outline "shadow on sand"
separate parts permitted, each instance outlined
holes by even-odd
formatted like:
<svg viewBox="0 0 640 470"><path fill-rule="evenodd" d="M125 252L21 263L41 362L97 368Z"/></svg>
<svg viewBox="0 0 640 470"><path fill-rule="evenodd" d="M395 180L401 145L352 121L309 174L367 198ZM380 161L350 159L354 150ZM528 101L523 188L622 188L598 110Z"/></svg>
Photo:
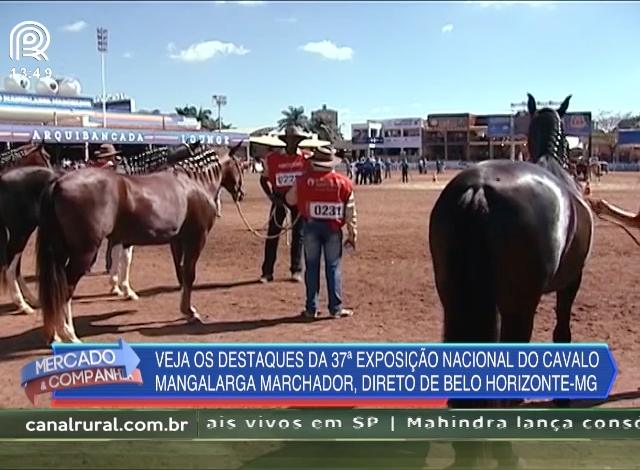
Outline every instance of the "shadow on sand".
<svg viewBox="0 0 640 470"><path fill-rule="evenodd" d="M12 336L0 337L0 342L2 346L0 349L0 360L9 359L16 356L22 356L26 353L41 353L50 351L50 347L46 342L43 336L40 324L38 322L33 328L21 333ZM137 310L127 309L112 312L90 315L75 317L74 322L76 332L80 338L87 342L88 338L105 334L113 334L122 333L128 330L123 330L121 325L95 325L94 323L105 321L119 316L126 315L137 312ZM147 322L149 323L128 324L123 326L126 328L130 326L137 327L152 324L156 322Z"/></svg>
<svg viewBox="0 0 640 470"><path fill-rule="evenodd" d="M193 285L193 291L201 291L227 289L258 284L260 283L258 279L253 279L249 280L244 280L225 283L206 283ZM145 298L152 297L157 295L175 293L181 290L180 286L176 283L175 285L167 285L151 287L136 291L140 298ZM104 293L86 294L77 295L72 298L75 300L84 301L95 300L99 301L108 300L124 300L121 298L105 292Z"/></svg>

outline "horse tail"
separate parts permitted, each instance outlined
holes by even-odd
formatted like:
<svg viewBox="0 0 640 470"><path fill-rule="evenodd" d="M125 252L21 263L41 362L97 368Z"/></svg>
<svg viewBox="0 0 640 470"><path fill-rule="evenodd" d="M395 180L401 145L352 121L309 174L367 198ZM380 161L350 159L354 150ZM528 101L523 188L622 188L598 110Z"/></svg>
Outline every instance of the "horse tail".
<svg viewBox="0 0 640 470"><path fill-rule="evenodd" d="M492 256L493 249L492 244L488 193L493 192L492 188L479 184L445 190L432 211L429 236L438 293L445 309L444 341L451 343L489 343L498 341L497 328L498 311L496 307L495 268Z"/></svg>
<svg viewBox="0 0 640 470"><path fill-rule="evenodd" d="M68 255L68 249L65 242L61 227L58 221L55 208L55 195L58 182L54 181L46 187L41 197L39 228L36 241L36 272L39 283L39 297L42 310L44 326L44 333L47 339L52 340L56 332L64 329L64 305L67 301L68 287L65 266Z"/></svg>
<svg viewBox="0 0 640 470"><path fill-rule="evenodd" d="M8 258L8 253L9 231L6 223L4 219L0 213L0 292L6 292L8 286L8 282L6 274L10 260ZM1 181L0 183L0 193L2 190Z"/></svg>

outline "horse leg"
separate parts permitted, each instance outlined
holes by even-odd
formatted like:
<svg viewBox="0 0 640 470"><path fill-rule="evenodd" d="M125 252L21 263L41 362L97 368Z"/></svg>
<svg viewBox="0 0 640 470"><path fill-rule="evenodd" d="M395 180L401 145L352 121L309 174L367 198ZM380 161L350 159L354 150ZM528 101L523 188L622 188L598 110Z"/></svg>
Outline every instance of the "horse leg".
<svg viewBox="0 0 640 470"><path fill-rule="evenodd" d="M112 249L112 258L116 260L111 264L110 269L110 277L109 281L111 289L110 294L118 296L122 296L123 294L119 284L120 265L122 264L123 252L123 246L120 244L115 244Z"/></svg>
<svg viewBox="0 0 640 470"><path fill-rule="evenodd" d="M215 196L215 202L216 214L219 219L222 216L221 211L221 188L219 188L216 193Z"/></svg>
<svg viewBox="0 0 640 470"><path fill-rule="evenodd" d="M182 270L184 251L181 242L177 241L173 241L170 245L176 276L179 284L182 288L183 281Z"/></svg>
<svg viewBox="0 0 640 470"><path fill-rule="evenodd" d="M121 285L124 295L125 299L130 300L138 300L138 296L136 292L131 288L130 283L130 273L131 269L132 257L133 246L129 246L122 249L121 254L121 271L122 276Z"/></svg>
<svg viewBox="0 0 640 470"><path fill-rule="evenodd" d="M206 241L206 232L199 234L199 239L187 241L183 244L184 258L184 262L182 268L182 289L180 306L180 310L189 323L202 323L202 319L196 309L192 306L191 301L192 289L196 276L196 264Z"/></svg>
<svg viewBox="0 0 640 470"><path fill-rule="evenodd" d="M532 291L526 292L519 292L517 296L507 295L507 299L499 303L501 322L500 343L528 343L531 339L537 306L542 296L541 291L536 292ZM497 468L525 468L525 461L514 452L511 441L496 441L491 443L492 456L497 462ZM522 400L507 400L505 404L514 404ZM509 289L512 295L514 290Z"/></svg>
<svg viewBox="0 0 640 470"><path fill-rule="evenodd" d="M18 314L26 314L31 315L35 313L34 309L26 302L22 294L18 278L17 271L21 258L21 253L15 254L8 267L6 273L7 283L9 287L11 299L18 308Z"/></svg>
<svg viewBox="0 0 640 470"><path fill-rule="evenodd" d="M22 255L23 249L20 253L19 258L16 269L16 278L19 285L20 290L27 304L34 308L39 308L39 301L35 295L31 292L24 278L21 274L21 267Z"/></svg>
<svg viewBox="0 0 640 470"><path fill-rule="evenodd" d="M75 257L71 257L66 269L68 282L67 299L64 308L66 318L62 334L59 336L67 342L83 343L77 336L75 330L71 305L73 294L78 283L81 277L86 273L88 268L92 263L94 253L88 252Z"/></svg>
<svg viewBox="0 0 640 470"><path fill-rule="evenodd" d="M570 343L572 339L570 322L571 320L571 313L572 307L580 287L582 279L582 270L577 278L562 289L557 291L556 296L556 325L553 334L553 343ZM563 408L569 407L571 402L569 399L555 399L554 403L556 407Z"/></svg>

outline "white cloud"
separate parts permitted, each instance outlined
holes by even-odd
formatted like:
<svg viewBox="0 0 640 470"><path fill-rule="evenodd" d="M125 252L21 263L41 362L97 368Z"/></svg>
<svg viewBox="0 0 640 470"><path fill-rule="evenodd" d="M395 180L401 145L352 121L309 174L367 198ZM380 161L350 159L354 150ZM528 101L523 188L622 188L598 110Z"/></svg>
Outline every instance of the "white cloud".
<svg viewBox="0 0 640 470"><path fill-rule="evenodd" d="M217 41L206 41L190 45L187 49L177 50L174 43L169 43L167 48L169 52L169 57L183 62L194 63L200 63L211 59L216 56L237 55L244 55L249 53L250 51L242 46L238 46L232 43L225 43Z"/></svg>
<svg viewBox="0 0 640 470"><path fill-rule="evenodd" d="M282 23L293 24L298 22L298 20L296 17L290 16L291 17L278 18L277 17L276 22Z"/></svg>
<svg viewBox="0 0 640 470"><path fill-rule="evenodd" d="M331 41L324 40L319 42L310 42L303 46L300 46L300 50L321 55L326 58L332 60L344 61L352 59L354 52L352 48L348 47L339 47Z"/></svg>
<svg viewBox="0 0 640 470"><path fill-rule="evenodd" d="M73 32L71 33L79 32L85 29L88 25L85 21L80 20L73 23L68 24L62 27L62 31L63 30L67 32Z"/></svg>
<svg viewBox="0 0 640 470"><path fill-rule="evenodd" d="M554 8L557 2L553 1L469 1L466 3L476 4L483 8L494 8L498 9L512 5L525 5L536 8L541 7Z"/></svg>
<svg viewBox="0 0 640 470"><path fill-rule="evenodd" d="M123 55L123 58L128 59L132 58L133 56L133 54L129 52L125 52Z"/></svg>
<svg viewBox="0 0 640 470"><path fill-rule="evenodd" d="M412 108L418 108L422 107L422 103L413 103L412 106Z"/></svg>
<svg viewBox="0 0 640 470"><path fill-rule="evenodd" d="M445 25L441 28L442 33L448 33L452 32L454 27L453 24L450 23Z"/></svg>

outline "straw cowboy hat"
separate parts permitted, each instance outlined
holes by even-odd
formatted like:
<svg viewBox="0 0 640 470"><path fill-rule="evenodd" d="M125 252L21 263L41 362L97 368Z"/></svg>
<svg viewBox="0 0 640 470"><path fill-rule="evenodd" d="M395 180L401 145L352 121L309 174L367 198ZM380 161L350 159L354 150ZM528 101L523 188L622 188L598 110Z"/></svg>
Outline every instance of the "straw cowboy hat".
<svg viewBox="0 0 640 470"><path fill-rule="evenodd" d="M306 133L301 129L297 126L287 126L282 133L278 134L277 138L286 144L289 143L294 143L298 145L305 140L309 139L310 135Z"/></svg>
<svg viewBox="0 0 640 470"><path fill-rule="evenodd" d="M326 147L332 144L330 143L332 142L316 139L318 138L312 137L302 141L299 145L299 147L304 148L313 148Z"/></svg>
<svg viewBox="0 0 640 470"><path fill-rule="evenodd" d="M320 140L304 132L297 127L292 126L287 128L284 132L276 136L272 135L259 136L250 138L251 143L263 145L271 147L284 147L289 140L294 140L298 147L305 148L314 148L331 145L331 142Z"/></svg>
<svg viewBox="0 0 640 470"><path fill-rule="evenodd" d="M250 143L252 143L272 147L284 147L285 143L277 137L270 135L263 135L265 136L250 137Z"/></svg>
<svg viewBox="0 0 640 470"><path fill-rule="evenodd" d="M307 160L315 166L326 168L332 168L336 166L342 162L342 159L336 156L336 152L334 149L323 146L321 147L317 147L314 152Z"/></svg>
<svg viewBox="0 0 640 470"><path fill-rule="evenodd" d="M98 150L94 152L94 158L99 159L108 158L120 154L121 152L116 150L114 146L110 144L102 144Z"/></svg>

